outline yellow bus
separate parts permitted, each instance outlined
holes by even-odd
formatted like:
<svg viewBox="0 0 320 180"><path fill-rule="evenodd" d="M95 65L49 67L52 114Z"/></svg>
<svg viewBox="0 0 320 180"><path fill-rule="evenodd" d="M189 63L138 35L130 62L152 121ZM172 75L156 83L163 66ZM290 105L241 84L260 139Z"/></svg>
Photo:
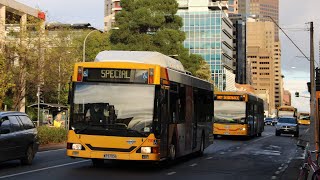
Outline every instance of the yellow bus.
<svg viewBox="0 0 320 180"><path fill-rule="evenodd" d="M260 136L264 130L264 104L263 100L256 96L243 92L220 92L215 94L214 99L214 118L213 133L216 138L218 135L235 136Z"/></svg>
<svg viewBox="0 0 320 180"><path fill-rule="evenodd" d="M282 117L293 117L297 118L297 108L296 108L292 106L280 106L278 107L277 108L277 118Z"/></svg>
<svg viewBox="0 0 320 180"><path fill-rule="evenodd" d="M80 158L91 159L94 165L101 165L106 160L123 160L154 161L173 160L179 157L194 153L201 155L206 147L212 144L213 138L212 132L213 114L213 84L195 77L186 72L180 62L172 58L156 52L132 51L102 51L97 56L95 62L84 62L75 64L72 80L72 89L70 93L70 104L71 108L69 128L67 143L67 155L73 158Z"/></svg>
<svg viewBox="0 0 320 180"><path fill-rule="evenodd" d="M308 112L299 112L298 115L298 123L302 125L310 125L310 113Z"/></svg>

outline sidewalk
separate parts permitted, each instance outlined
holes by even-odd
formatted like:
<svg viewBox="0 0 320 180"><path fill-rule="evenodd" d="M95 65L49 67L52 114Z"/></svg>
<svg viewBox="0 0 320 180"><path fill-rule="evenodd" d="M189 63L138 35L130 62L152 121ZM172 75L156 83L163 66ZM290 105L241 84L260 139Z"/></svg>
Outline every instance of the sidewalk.
<svg viewBox="0 0 320 180"><path fill-rule="evenodd" d="M66 144L65 142L63 143L55 143L44 145L40 145L39 148L38 152L47 151L59 149L63 149L66 148Z"/></svg>
<svg viewBox="0 0 320 180"><path fill-rule="evenodd" d="M284 170L283 174L279 177L279 179L284 180L297 180L300 172L300 167L302 166L304 159L304 150L300 147L297 146L297 151L295 157L292 157L292 159L287 165L288 167ZM298 137L297 145L304 146L305 146L309 139L309 137L310 133L304 132L305 133L301 134L299 138Z"/></svg>

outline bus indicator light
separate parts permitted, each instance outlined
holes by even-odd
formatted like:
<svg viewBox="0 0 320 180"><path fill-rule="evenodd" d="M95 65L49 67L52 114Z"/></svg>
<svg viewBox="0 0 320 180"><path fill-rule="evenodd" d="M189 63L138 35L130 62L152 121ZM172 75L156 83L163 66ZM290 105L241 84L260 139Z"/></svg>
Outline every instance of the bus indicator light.
<svg viewBox="0 0 320 180"><path fill-rule="evenodd" d="M78 81L82 81L83 79L83 69L80 65L78 68L77 82Z"/></svg>

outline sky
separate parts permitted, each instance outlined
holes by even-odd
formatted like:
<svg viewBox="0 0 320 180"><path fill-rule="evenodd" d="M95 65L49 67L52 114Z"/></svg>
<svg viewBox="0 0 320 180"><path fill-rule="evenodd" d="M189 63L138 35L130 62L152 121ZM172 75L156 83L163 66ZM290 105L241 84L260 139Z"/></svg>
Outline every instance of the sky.
<svg viewBox="0 0 320 180"><path fill-rule="evenodd" d="M280 13L279 17L280 21L279 24L284 30L302 50L309 58L309 44L309 31L305 31L308 27L307 22L313 21L315 29L315 61L320 65L319 52L319 43L320 13L319 9L320 5L320 0L280 0L279 9ZM29 6L34 7L46 12L48 21L56 21L64 23L89 23L93 26L99 29L103 29L104 19L104 0L23 0L16 0ZM297 98L293 96L297 90L303 96L310 96L307 91L307 87L306 83L310 80L309 69L309 62L305 58L297 57L302 55L283 34L279 30L282 47L282 74L285 76L284 81L284 87L290 91L292 95L292 105L298 108L298 111L309 111L309 99L301 97Z"/></svg>

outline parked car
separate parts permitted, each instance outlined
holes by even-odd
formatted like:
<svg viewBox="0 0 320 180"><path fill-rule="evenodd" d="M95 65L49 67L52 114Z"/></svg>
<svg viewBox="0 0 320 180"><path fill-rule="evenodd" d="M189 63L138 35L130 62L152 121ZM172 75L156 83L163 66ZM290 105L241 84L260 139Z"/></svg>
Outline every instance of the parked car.
<svg viewBox="0 0 320 180"><path fill-rule="evenodd" d="M265 118L264 121L265 125L273 125L273 118Z"/></svg>
<svg viewBox="0 0 320 180"><path fill-rule="evenodd" d="M280 117L276 126L275 136L280 136L282 134L292 134L296 137L300 136L299 135L299 126L296 118L290 117Z"/></svg>
<svg viewBox="0 0 320 180"><path fill-rule="evenodd" d="M273 123L272 121L273 126L277 124L278 123L278 119L277 118L273 118Z"/></svg>
<svg viewBox="0 0 320 180"><path fill-rule="evenodd" d="M0 162L12 160L21 160L21 163L25 165L31 165L39 146L37 135L37 130L35 126L32 121L28 118L27 114L19 112L0 112Z"/></svg>

